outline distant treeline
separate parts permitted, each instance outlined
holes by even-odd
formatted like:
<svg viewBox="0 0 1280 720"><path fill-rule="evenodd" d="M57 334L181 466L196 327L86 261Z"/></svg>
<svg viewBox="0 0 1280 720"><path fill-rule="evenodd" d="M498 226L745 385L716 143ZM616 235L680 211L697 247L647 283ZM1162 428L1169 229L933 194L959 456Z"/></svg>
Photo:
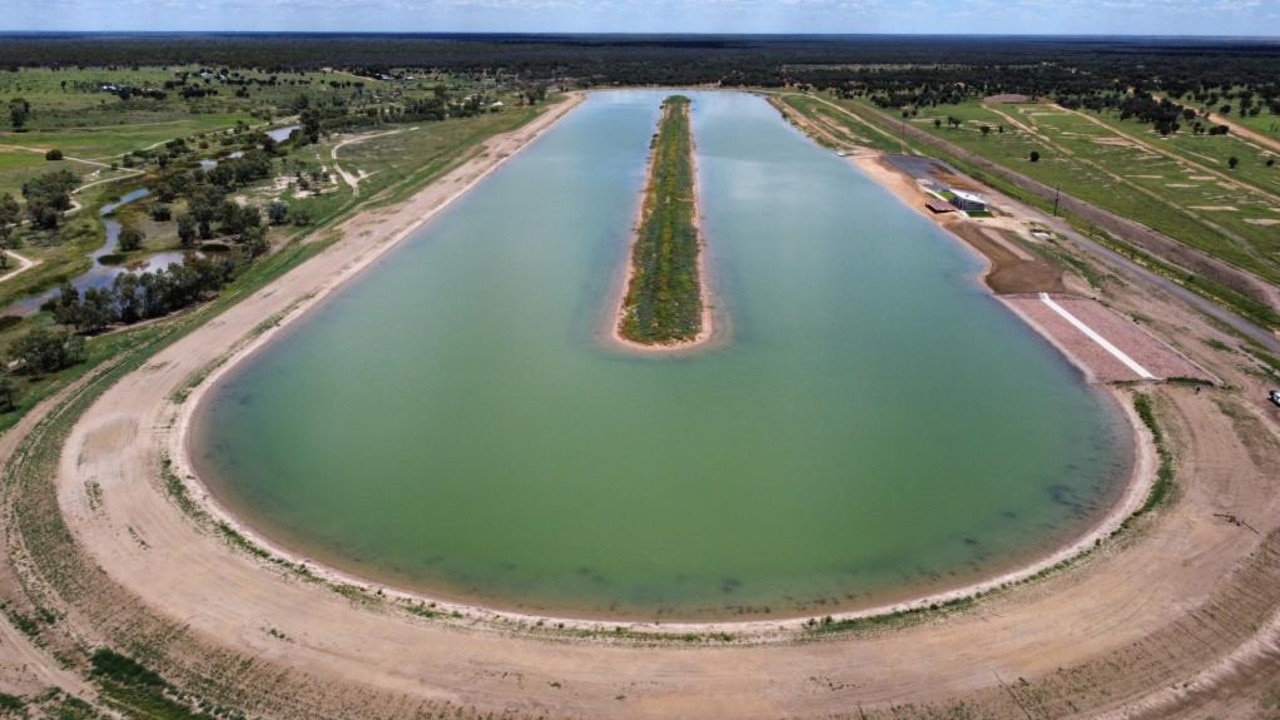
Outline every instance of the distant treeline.
<svg viewBox="0 0 1280 720"><path fill-rule="evenodd" d="M920 89L926 85L925 101L962 94L1015 92L1039 95L1084 95L1110 84L1162 89L1180 95L1208 88L1273 87L1280 76L1280 45L1264 41L1187 39L876 36L684 36L253 34L44 34L0 36L0 68L27 66L84 66L203 65L257 68L274 74L337 66L374 79L408 66L468 74L509 73L535 80L571 79L582 84L750 85L768 87L803 84L877 94L887 99L908 92L911 105L920 102Z"/></svg>

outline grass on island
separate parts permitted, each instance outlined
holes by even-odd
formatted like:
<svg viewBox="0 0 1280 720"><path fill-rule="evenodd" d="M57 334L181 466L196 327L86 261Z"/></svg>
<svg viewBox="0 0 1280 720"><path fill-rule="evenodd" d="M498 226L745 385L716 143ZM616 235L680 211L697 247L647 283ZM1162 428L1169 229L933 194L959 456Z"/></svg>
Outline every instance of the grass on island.
<svg viewBox="0 0 1280 720"><path fill-rule="evenodd" d="M632 253L632 274L623 304L620 332L627 339L641 344L660 345L691 341L699 334L702 324L702 303L698 261L699 241L695 215L696 211L689 98L673 95L664 101L659 128L653 144L649 179L640 223Z"/></svg>

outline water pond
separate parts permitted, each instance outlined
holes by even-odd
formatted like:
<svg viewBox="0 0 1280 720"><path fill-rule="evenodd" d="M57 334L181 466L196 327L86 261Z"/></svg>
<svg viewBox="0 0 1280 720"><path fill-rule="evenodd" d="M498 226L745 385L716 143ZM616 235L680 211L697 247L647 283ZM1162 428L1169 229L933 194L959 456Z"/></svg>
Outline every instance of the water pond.
<svg viewBox="0 0 1280 720"><path fill-rule="evenodd" d="M701 199L718 311L731 335L712 349L679 357L637 356L605 343L663 91L600 92L469 194L227 376L200 407L191 441L193 460L221 501L274 541L366 577L444 597L559 615L659 618L761 618L829 612L962 584L1013 565L1078 536L1113 500L1131 465L1129 433L1114 408L1051 348L978 286L979 261L842 159L812 144L758 96L725 92L692 92Z"/></svg>

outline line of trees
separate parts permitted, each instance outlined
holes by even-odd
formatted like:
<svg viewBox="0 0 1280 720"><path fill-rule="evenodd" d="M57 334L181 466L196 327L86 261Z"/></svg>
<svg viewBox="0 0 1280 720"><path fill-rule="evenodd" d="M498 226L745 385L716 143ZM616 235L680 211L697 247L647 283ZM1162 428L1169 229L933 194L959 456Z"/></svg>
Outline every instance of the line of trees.
<svg viewBox="0 0 1280 720"><path fill-rule="evenodd" d="M59 324L73 328L80 333L93 334L117 324L129 325L143 320L161 317L193 305L202 300L217 294L235 274L236 264L230 257L208 258L190 254L183 262L155 271L121 274L116 277L112 286L100 289L88 288L82 293L69 284L64 284L59 295L44 306Z"/></svg>
<svg viewBox="0 0 1280 720"><path fill-rule="evenodd" d="M876 98L888 107L930 106L982 95L1018 93L1044 97L1076 97L1134 87L1158 89L1179 98L1192 93L1205 100L1231 97L1244 112L1280 104L1280 47L1263 41L1209 39L918 37L754 37L460 35L226 35L164 36L10 36L0 42L0 66L116 67L201 65L200 77L175 77L172 87L203 93L216 90L210 83L243 87L287 83L289 74L331 66L391 84L406 81L406 68L427 69L474 81L513 78L519 82L590 85L648 85L805 86ZM248 67L273 77L250 82L235 73Z"/></svg>

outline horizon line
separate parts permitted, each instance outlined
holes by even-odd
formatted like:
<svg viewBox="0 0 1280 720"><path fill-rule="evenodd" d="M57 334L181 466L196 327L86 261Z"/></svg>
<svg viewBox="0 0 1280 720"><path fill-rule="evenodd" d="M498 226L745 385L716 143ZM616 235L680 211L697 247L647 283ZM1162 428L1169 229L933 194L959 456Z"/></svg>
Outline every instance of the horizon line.
<svg viewBox="0 0 1280 720"><path fill-rule="evenodd" d="M25 30L0 28L0 37L79 36L204 36L237 35L245 36L420 37L519 37L538 38L561 37L678 38L816 38L820 39L913 37L924 38L1096 39L1205 40L1280 41L1280 35L1089 33L991 33L883 32L849 33L796 32L782 33L738 32L703 32L561 31L443 30L421 31L345 31L323 30L245 30L223 29L195 30L162 29L140 30Z"/></svg>

